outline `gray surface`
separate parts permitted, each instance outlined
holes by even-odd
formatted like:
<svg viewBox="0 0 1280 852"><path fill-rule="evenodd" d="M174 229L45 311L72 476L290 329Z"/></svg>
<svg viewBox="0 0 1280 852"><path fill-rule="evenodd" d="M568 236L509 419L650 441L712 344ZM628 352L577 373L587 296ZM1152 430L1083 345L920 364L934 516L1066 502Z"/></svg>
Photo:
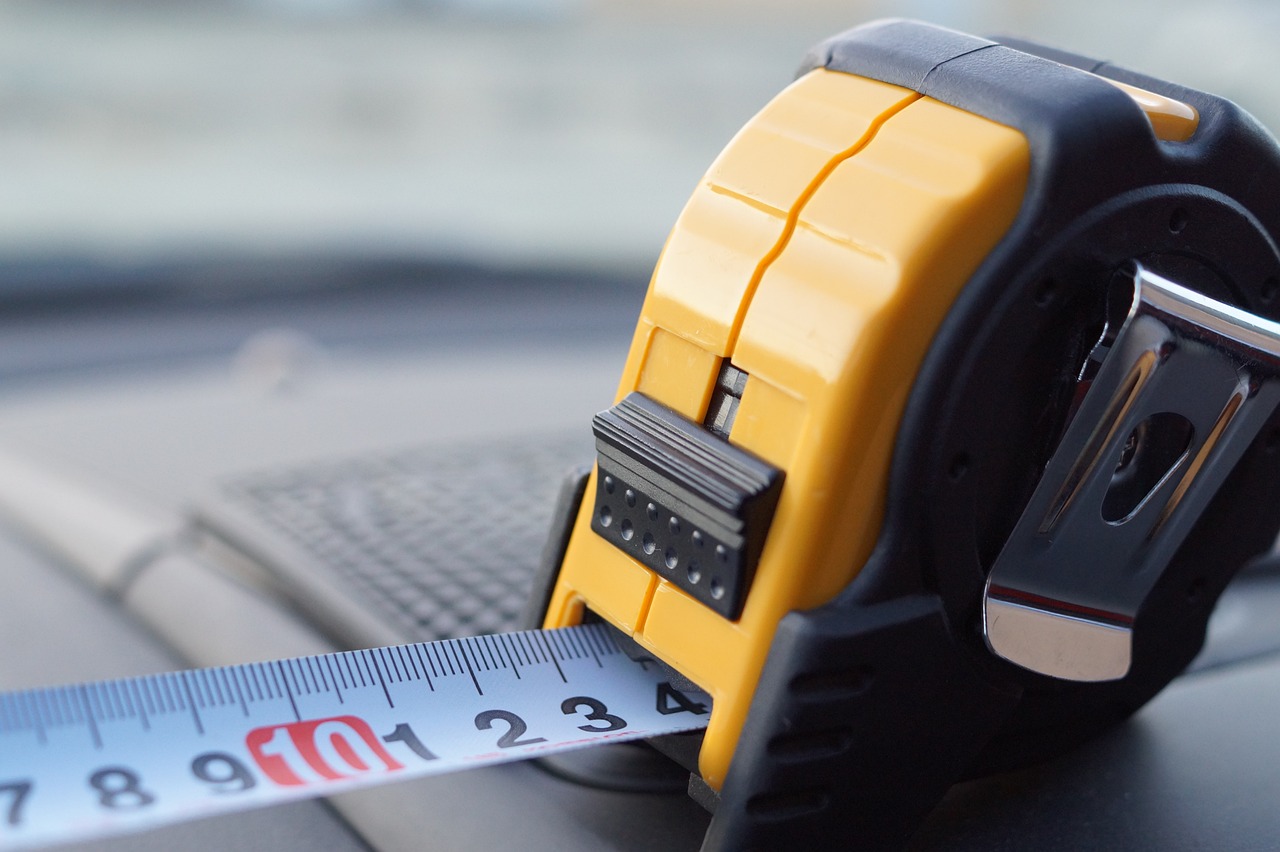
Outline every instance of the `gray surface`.
<svg viewBox="0 0 1280 852"><path fill-rule="evenodd" d="M229 816L203 819L179 825L163 827L143 833L110 838L82 844L60 845L48 848L60 852L176 852L256 852L269 849L322 850L326 852L367 852L371 849L320 801L284 804L267 809L250 811Z"/></svg>
<svg viewBox="0 0 1280 852"><path fill-rule="evenodd" d="M1190 676L1176 682L1126 725L1071 754L1040 767L955 787L926 823L913 850L1076 850L1094 848L1137 850L1272 850L1280 848L1280 811L1275 807L1280 785L1280 661L1274 655L1265 661Z"/></svg>
<svg viewBox="0 0 1280 852"><path fill-rule="evenodd" d="M0 689L5 690L53 685L82 680L132 676L179 668L178 661L155 643L153 637L55 565L45 555L16 540L6 527L0 527L0 645L5 650L0 659Z"/></svg>
<svg viewBox="0 0 1280 852"><path fill-rule="evenodd" d="M68 379L0 394L0 443L108 480L162 506L175 507L227 477L318 461L343 459L442 442L508 439L517 431L537 434L578 429L588 442L590 417L612 400L624 352L624 343L580 349L552 346L536 349L496 346L482 353L323 357L276 381L270 361L248 370L231 358L193 368Z"/></svg>
<svg viewBox="0 0 1280 852"><path fill-rule="evenodd" d="M362 826L370 843L383 852L416 852L423 849L458 850L518 849L551 852L621 850L629 852L697 850L709 819L705 812L683 793L652 795L600 791L561 781L526 763L421 780L337 797L334 804L353 822ZM406 817L415 811L421 816L416 820Z"/></svg>
<svg viewBox="0 0 1280 852"><path fill-rule="evenodd" d="M330 352L338 356L435 352L457 354L512 346L553 348L566 342L614 351L620 364L644 295L649 269L638 267L607 277L560 269L509 271L478 266L369 257L183 255L135 265L47 258L19 266L0 264L0 396L22 383L30 385L90 373L101 376L218 361L248 379L256 366L303 371L323 363ZM504 309L477 311L478 302Z"/></svg>
<svg viewBox="0 0 1280 852"><path fill-rule="evenodd" d="M8 690L111 677L126 677L176 669L181 664L160 647L153 638L112 604L92 594L38 551L33 551L0 527L0 648L6 649L0 660L0 689ZM368 849L323 802L311 801L169 827L145 834L58 848L112 852L185 849L194 852L280 848L342 850Z"/></svg>

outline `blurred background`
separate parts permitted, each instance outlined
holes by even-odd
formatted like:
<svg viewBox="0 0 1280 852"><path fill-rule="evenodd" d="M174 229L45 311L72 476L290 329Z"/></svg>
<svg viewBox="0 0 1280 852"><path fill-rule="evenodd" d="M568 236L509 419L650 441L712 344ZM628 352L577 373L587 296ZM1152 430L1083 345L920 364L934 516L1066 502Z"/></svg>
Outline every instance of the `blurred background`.
<svg viewBox="0 0 1280 852"><path fill-rule="evenodd" d="M832 33L880 16L915 17L981 34L1017 34L1231 96L1272 127L1280 127L1280 101L1269 81L1280 78L1280 7L1262 0L1035 3L1013 0L788 2L552 0L10 0L0 5L0 209L0 278L12 289L85 286L83 262L99 266L103 281L124 268L170 256L346 254L463 259L507 266L610 268L643 278L696 179L735 130L790 79L806 48ZM231 286L236 275L225 275L201 278L202 286Z"/></svg>

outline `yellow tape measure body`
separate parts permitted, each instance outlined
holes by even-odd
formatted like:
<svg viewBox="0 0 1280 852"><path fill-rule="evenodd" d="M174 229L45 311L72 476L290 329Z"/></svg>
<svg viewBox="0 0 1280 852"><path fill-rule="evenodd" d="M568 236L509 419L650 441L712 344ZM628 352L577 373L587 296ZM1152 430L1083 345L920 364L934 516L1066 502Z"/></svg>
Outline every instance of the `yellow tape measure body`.
<svg viewBox="0 0 1280 852"><path fill-rule="evenodd" d="M821 605L849 583L876 543L884 513L889 461L906 395L934 333L960 288L1007 230L1020 206L1029 168L1029 147L1021 133L897 86L819 68L797 81L747 124L711 167L675 226L650 286L617 398L636 391L702 423L723 362L749 374L728 440L786 471L786 484L741 617L732 622L709 610L669 579L644 568L590 532L592 501L583 502L545 625L575 624L587 606L715 696L717 706L701 752L698 770L714 788L723 781L778 621L787 612Z"/></svg>

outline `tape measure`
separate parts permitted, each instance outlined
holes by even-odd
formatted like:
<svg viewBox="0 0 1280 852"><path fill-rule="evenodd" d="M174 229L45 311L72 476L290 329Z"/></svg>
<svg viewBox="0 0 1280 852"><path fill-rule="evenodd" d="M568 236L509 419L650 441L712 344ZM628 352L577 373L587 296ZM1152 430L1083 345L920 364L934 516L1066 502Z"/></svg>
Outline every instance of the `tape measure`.
<svg viewBox="0 0 1280 852"><path fill-rule="evenodd" d="M707 695L672 687L661 667L623 654L607 628L599 624L556 630L531 631L407 645L0 694L0 848L22 848L92 838L220 813L417 777L704 727L711 706Z"/></svg>
<svg viewBox="0 0 1280 852"><path fill-rule="evenodd" d="M597 462L562 521L564 545L545 592L544 628L601 618L714 697L715 708L697 749L672 750L713 815L704 848L898 848L951 785L965 777L1045 760L1127 718L1183 670L1199 650L1214 602L1235 571L1275 542L1280 501L1280 153L1273 138L1237 106L1221 98L1060 50L891 19L842 32L809 53L800 76L743 126L703 176L676 222L650 283L613 406L595 418Z"/></svg>

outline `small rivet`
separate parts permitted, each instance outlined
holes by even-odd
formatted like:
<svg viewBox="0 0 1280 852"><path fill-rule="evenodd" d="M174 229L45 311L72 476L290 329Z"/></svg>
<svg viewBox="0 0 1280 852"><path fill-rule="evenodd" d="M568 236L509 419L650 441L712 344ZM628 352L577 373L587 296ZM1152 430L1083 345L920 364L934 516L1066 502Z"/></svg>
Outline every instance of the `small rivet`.
<svg viewBox="0 0 1280 852"><path fill-rule="evenodd" d="M1055 299L1057 292L1057 284L1055 280L1051 278L1046 278L1040 284L1035 292L1034 301L1037 306L1043 308L1048 307Z"/></svg>

